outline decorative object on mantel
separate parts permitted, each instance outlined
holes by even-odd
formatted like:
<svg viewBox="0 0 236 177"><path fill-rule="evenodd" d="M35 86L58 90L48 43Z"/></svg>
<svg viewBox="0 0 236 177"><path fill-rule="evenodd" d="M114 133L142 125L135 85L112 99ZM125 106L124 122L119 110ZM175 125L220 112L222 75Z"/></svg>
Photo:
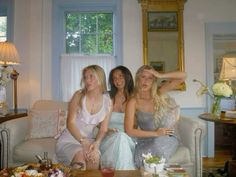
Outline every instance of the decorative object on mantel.
<svg viewBox="0 0 236 177"><path fill-rule="evenodd" d="M13 105L15 110L17 110L17 79L19 74L13 67L13 65L19 64L19 55L15 46L11 43L6 41L7 42L0 42L0 65L2 65L3 69L1 73L1 74L4 74L5 71L7 71L7 67L10 66L12 70L8 72L10 72L10 77L13 81ZM4 75L0 75L2 76Z"/></svg>
<svg viewBox="0 0 236 177"><path fill-rule="evenodd" d="M211 88L211 90L204 84L200 81L196 79L194 79L193 82L197 82L201 84L201 86L197 92L196 94L199 96L206 94L210 96L213 100L212 106L211 109L211 113L215 115L219 116L221 112L220 103L222 98L229 97L232 95L232 90L230 86L223 82L216 82Z"/></svg>

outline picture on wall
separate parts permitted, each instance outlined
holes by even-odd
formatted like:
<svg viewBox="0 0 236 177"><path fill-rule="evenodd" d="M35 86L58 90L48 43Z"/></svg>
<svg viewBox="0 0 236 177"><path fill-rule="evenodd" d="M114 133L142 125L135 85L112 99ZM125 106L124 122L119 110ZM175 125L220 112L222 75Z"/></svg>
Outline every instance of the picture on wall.
<svg viewBox="0 0 236 177"><path fill-rule="evenodd" d="M151 31L177 31L178 27L178 23L177 12L148 12L148 30Z"/></svg>
<svg viewBox="0 0 236 177"><path fill-rule="evenodd" d="M154 61L156 62L152 61L151 60L150 64L154 69L160 72L164 72L164 68L165 70L164 66L164 62L162 61L156 61L158 62Z"/></svg>

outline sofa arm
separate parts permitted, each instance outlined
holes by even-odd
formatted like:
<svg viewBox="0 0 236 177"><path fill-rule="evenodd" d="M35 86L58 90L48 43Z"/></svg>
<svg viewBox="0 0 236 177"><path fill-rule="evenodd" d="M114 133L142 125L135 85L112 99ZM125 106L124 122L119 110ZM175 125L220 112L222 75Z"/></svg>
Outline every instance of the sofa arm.
<svg viewBox="0 0 236 177"><path fill-rule="evenodd" d="M4 165L7 166L9 162L13 162L13 157L12 157L14 149L15 146L21 142L25 140L29 130L29 118L27 117L24 117L20 118L12 120L5 122L2 124L1 135L2 136L1 139L2 143L4 146L4 151L6 152L3 152L6 157L2 157L5 159L10 161L8 162L4 161Z"/></svg>
<svg viewBox="0 0 236 177"><path fill-rule="evenodd" d="M206 133L206 126L205 122L197 118L193 118L182 116L180 118L179 125L178 125L180 137L183 144L185 146L190 149L190 157L195 166L195 169L196 177L202 172L202 153L203 139Z"/></svg>

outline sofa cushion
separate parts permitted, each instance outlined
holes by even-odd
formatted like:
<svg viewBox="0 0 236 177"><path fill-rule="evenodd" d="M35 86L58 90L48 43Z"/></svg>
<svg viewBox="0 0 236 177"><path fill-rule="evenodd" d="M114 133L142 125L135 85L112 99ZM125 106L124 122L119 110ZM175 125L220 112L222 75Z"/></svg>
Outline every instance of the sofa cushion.
<svg viewBox="0 0 236 177"><path fill-rule="evenodd" d="M191 163L190 154L190 153L189 149L184 146L180 145L177 150L170 159L169 162L172 163L177 163L182 164Z"/></svg>
<svg viewBox="0 0 236 177"><path fill-rule="evenodd" d="M67 111L63 110L43 110L45 111L40 110L36 110L32 109L30 112L30 123L29 134L27 138L27 139L36 138L57 137L59 136L61 132L65 129L66 123Z"/></svg>
<svg viewBox="0 0 236 177"><path fill-rule="evenodd" d="M43 156L44 152L48 152L48 157L51 159L53 159L55 154L55 148L56 140L53 138L41 138L39 139L30 139L19 144L15 146L13 154L13 158L15 161L24 162L36 162L38 161L35 156L36 155L38 155Z"/></svg>

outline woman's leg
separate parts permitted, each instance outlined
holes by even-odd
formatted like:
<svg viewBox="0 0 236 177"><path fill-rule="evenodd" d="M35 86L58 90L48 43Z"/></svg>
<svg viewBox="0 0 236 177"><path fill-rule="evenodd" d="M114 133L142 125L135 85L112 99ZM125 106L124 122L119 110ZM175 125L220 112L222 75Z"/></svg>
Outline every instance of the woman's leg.
<svg viewBox="0 0 236 177"><path fill-rule="evenodd" d="M86 163L84 159L84 155L83 150L81 150L77 152L73 158L71 164L72 168L75 168L85 170L86 168Z"/></svg>
<svg viewBox="0 0 236 177"><path fill-rule="evenodd" d="M88 158L90 159L86 161L86 165L87 169L99 169L100 156L100 152L97 150L96 150L90 154L91 158Z"/></svg>

